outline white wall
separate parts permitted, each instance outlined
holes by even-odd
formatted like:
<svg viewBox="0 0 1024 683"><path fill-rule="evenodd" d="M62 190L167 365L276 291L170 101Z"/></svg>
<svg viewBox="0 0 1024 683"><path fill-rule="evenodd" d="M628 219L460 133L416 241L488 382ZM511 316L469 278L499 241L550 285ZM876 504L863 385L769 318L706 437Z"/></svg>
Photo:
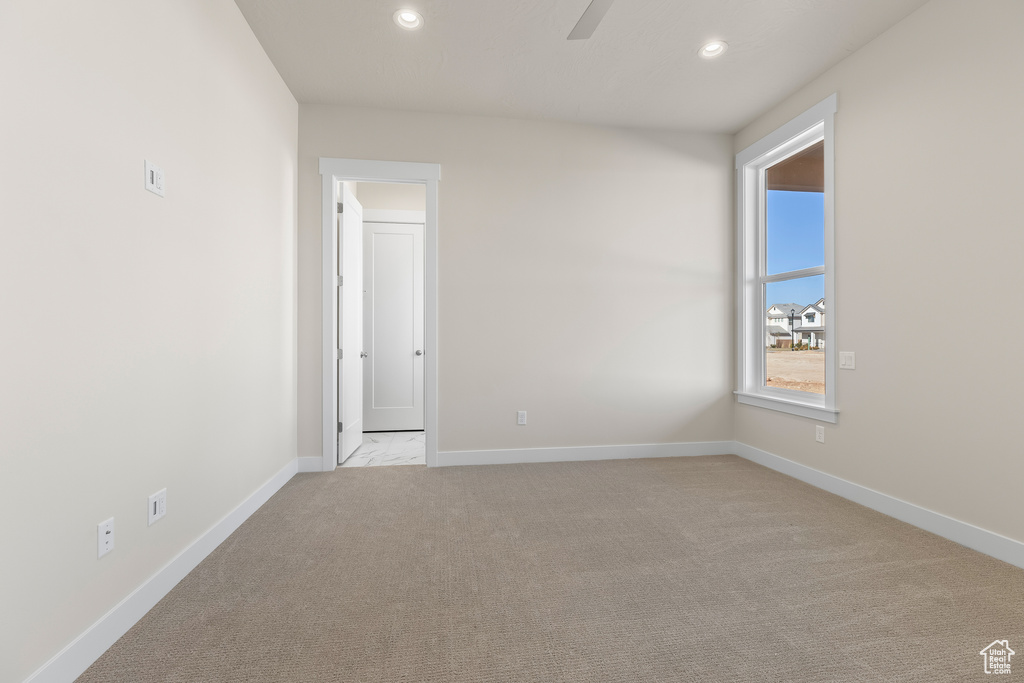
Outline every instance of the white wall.
<svg viewBox="0 0 1024 683"><path fill-rule="evenodd" d="M6 0L0 5L0 378L0 517L6 522L0 564L0 681L21 681L47 661L295 457L295 260L297 105L231 0L177 0L173 2ZM116 549L101 560L96 557L96 524L112 515L116 521ZM165 199L143 190L144 158L166 170ZM151 528L146 523L147 495L168 488L168 515Z"/></svg>
<svg viewBox="0 0 1024 683"><path fill-rule="evenodd" d="M318 156L441 163L439 214L439 447L440 451L604 444L657 443L731 439L732 316L731 141L729 136L656 133L566 124L313 105L300 106L299 197L299 453L312 457L320 454L320 233ZM516 427L516 410L529 410L529 426ZM692 319L700 320L700 332L695 334Z"/></svg>
<svg viewBox="0 0 1024 683"><path fill-rule="evenodd" d="M426 188L424 184L379 183L361 182L355 184L358 188L357 198L364 209L384 209L410 211L426 211Z"/></svg>
<svg viewBox="0 0 1024 683"><path fill-rule="evenodd" d="M771 110L735 137L740 150L829 94L838 91L836 126L836 303L829 301L829 345L856 353L856 371L838 370L839 425L826 427L826 444L814 443L814 422L748 406L737 406L737 440L1019 541L1024 541L1020 481L1024 476L1024 422L1020 418L1018 390L1024 377L1024 362L1014 343L1024 336L1024 317L1010 313L1019 307L1019 276L1024 234L1020 227L1020 160L1024 155L1024 130L1019 123L1024 106L1024 52L1016 47L1024 20L1024 4L1016 0L935 0ZM970 311L966 326L985 330L985 341L962 343L934 331L955 311ZM894 302L905 303L912 315L889 315Z"/></svg>

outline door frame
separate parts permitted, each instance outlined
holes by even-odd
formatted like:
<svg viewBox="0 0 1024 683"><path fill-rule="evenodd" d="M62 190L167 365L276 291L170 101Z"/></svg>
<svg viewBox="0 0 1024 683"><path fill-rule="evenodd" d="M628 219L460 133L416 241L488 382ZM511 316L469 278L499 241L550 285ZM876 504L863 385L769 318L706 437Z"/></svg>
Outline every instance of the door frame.
<svg viewBox="0 0 1024 683"><path fill-rule="evenodd" d="M385 182L426 185L426 207L424 222L424 424L427 467L437 466L438 423L437 380L438 345L437 340L437 235L438 229L437 206L438 183L440 179L440 164L431 163L379 161L320 157L319 170L322 177L322 369L322 472L336 470L338 452L337 423L338 373L329 370L333 368L337 349L336 330L337 295L336 276L338 266L336 237L338 190L340 182Z"/></svg>

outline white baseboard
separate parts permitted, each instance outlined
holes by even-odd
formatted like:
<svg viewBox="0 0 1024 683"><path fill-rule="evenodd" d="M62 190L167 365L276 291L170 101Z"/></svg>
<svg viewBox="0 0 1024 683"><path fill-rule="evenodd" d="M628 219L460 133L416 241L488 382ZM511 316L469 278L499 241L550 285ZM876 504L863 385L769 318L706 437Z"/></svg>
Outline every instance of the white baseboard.
<svg viewBox="0 0 1024 683"><path fill-rule="evenodd" d="M24 683L69 683L79 676L219 545L288 481L297 473L297 460L292 460L261 487L178 555L154 575L124 599L27 679Z"/></svg>
<svg viewBox="0 0 1024 683"><path fill-rule="evenodd" d="M1024 568L1024 544L1003 536L831 475L742 443L736 442L732 452L746 459L797 479L879 512L1018 567Z"/></svg>
<svg viewBox="0 0 1024 683"><path fill-rule="evenodd" d="M485 465L622 459L653 458L734 454L736 442L728 441L679 443L539 448L437 452L437 466Z"/></svg>
<svg viewBox="0 0 1024 683"><path fill-rule="evenodd" d="M297 460L297 473L322 472L323 470L323 457L299 457Z"/></svg>

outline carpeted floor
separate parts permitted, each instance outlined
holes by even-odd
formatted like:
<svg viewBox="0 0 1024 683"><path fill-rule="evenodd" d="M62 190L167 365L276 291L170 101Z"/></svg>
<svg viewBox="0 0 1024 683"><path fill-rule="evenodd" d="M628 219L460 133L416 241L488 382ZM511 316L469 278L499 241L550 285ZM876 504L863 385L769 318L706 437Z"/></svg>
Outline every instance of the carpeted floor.
<svg viewBox="0 0 1024 683"><path fill-rule="evenodd" d="M1024 571L972 551L736 457L711 457L427 469L421 467L359 468L296 476L84 674L81 683L173 681L521 683L667 681L925 682L987 680L979 651L996 639L1008 639L1021 656L1018 675L1024 675Z"/></svg>

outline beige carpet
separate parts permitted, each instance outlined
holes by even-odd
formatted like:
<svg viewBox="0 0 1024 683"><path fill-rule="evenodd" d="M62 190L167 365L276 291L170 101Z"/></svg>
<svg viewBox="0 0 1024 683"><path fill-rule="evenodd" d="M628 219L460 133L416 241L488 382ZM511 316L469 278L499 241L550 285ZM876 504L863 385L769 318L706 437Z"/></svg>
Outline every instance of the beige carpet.
<svg viewBox="0 0 1024 683"><path fill-rule="evenodd" d="M986 681L979 651L996 639L1008 639L1020 658L1011 677L1024 677L1024 571L982 555L733 456L430 469L419 467L359 468L296 476L83 675L79 681L467 682L790 681Z"/></svg>

